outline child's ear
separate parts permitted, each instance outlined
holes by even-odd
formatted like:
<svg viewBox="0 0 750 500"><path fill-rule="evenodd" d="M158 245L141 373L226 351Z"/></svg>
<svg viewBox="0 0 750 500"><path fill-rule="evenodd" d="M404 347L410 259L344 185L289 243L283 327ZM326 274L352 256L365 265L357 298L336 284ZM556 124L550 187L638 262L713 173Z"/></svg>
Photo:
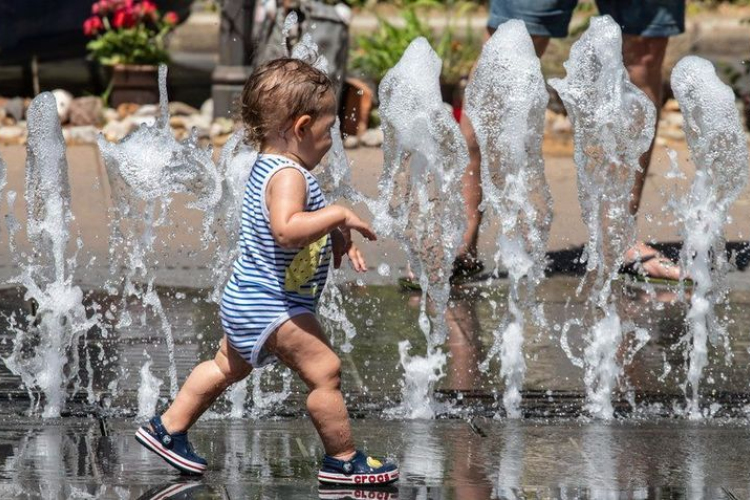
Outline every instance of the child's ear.
<svg viewBox="0 0 750 500"><path fill-rule="evenodd" d="M311 126L313 121L311 115L305 114L296 119L293 126L293 132L298 140L303 140L302 139Z"/></svg>

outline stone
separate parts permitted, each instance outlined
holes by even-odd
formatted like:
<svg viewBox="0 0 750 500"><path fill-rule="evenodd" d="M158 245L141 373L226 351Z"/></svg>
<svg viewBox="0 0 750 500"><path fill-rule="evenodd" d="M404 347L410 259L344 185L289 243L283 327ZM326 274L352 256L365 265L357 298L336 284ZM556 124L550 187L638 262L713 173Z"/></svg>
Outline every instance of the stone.
<svg viewBox="0 0 750 500"><path fill-rule="evenodd" d="M195 128L197 132L197 136L200 138L206 138L210 137L211 119L201 114L190 116L186 128L191 129Z"/></svg>
<svg viewBox="0 0 750 500"><path fill-rule="evenodd" d="M369 129L360 137L360 141L362 145L369 147L380 147L383 143L384 139L384 135L382 129Z"/></svg>
<svg viewBox="0 0 750 500"><path fill-rule="evenodd" d="M95 96L85 96L73 100L70 109L70 124L76 126L91 126L98 125L102 123L103 104L100 98Z"/></svg>
<svg viewBox="0 0 750 500"><path fill-rule="evenodd" d="M147 126L153 126L156 122L156 116L138 116L134 115L130 117L132 123L138 126L146 125Z"/></svg>
<svg viewBox="0 0 750 500"><path fill-rule="evenodd" d="M170 116L170 126L173 128L188 128L189 122L189 117L185 116Z"/></svg>
<svg viewBox="0 0 750 500"><path fill-rule="evenodd" d="M209 133L211 138L223 135L230 134L233 132L234 124L233 120L227 119L229 118L219 117L211 124Z"/></svg>
<svg viewBox="0 0 750 500"><path fill-rule="evenodd" d="M107 139L111 141L120 140L133 130L134 126L132 119L128 117L123 120L112 121L106 124L102 131Z"/></svg>
<svg viewBox="0 0 750 500"><path fill-rule="evenodd" d="M23 99L19 97L15 97L7 101L5 105L5 110L7 115L13 117L16 122L23 120L25 108Z"/></svg>
<svg viewBox="0 0 750 500"><path fill-rule="evenodd" d="M138 104L132 103L123 103L118 105L116 109L120 119L122 119L135 113L140 107Z"/></svg>
<svg viewBox="0 0 750 500"><path fill-rule="evenodd" d="M159 115L159 106L154 104L146 104L139 107L133 114L134 116L143 117L155 117Z"/></svg>
<svg viewBox="0 0 750 500"><path fill-rule="evenodd" d="M85 125L83 126L77 126L69 127L68 129L70 136L70 140L76 143L85 144L91 144L96 143L99 131L94 125Z"/></svg>
<svg viewBox="0 0 750 500"><path fill-rule="evenodd" d="M0 128L0 143L17 144L23 142L26 134L26 128L20 125L13 125L11 126L7 126Z"/></svg>
<svg viewBox="0 0 750 500"><path fill-rule="evenodd" d="M103 115L105 123L109 123L109 122L117 120L120 118L119 115L115 109L107 107L103 112Z"/></svg>
<svg viewBox="0 0 750 500"><path fill-rule="evenodd" d="M169 102L169 110L170 116L183 116L197 114L199 113L199 110L187 104L182 102L177 101L175 102Z"/></svg>
<svg viewBox="0 0 750 500"><path fill-rule="evenodd" d="M220 147L224 145L228 140L231 136L231 134L223 134L225 135L220 135L212 138L212 142L215 146Z"/></svg>
<svg viewBox="0 0 750 500"><path fill-rule="evenodd" d="M56 100L58 116L62 124L67 123L70 113L71 106L73 99L73 97L71 93L63 89L56 89L52 91L52 93Z"/></svg>
<svg viewBox="0 0 750 500"><path fill-rule="evenodd" d="M200 112L201 115L206 117L211 120L213 119L214 110L214 106L213 99L208 99L201 105Z"/></svg>
<svg viewBox="0 0 750 500"><path fill-rule="evenodd" d="M358 147L360 142L358 138L359 137L357 137L353 135L349 135L344 138L343 142L344 148L349 149L353 149Z"/></svg>

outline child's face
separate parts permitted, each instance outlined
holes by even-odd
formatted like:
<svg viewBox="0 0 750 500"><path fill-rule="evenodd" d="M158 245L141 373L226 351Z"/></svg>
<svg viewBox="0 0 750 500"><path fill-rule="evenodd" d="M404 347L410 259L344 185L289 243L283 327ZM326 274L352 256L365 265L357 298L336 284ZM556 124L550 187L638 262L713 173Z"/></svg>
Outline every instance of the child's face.
<svg viewBox="0 0 750 500"><path fill-rule="evenodd" d="M300 152L303 160L307 167L311 169L318 165L322 159L331 147L332 143L331 130L336 120L335 105L335 99L333 92L329 92L322 98L327 101L324 103L323 110L312 122L304 135L300 145Z"/></svg>

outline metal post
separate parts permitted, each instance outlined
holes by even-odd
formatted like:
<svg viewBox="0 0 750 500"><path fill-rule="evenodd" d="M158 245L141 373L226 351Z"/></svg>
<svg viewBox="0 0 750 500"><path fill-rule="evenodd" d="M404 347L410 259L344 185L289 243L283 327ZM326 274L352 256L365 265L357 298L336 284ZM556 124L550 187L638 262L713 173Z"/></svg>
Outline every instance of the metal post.
<svg viewBox="0 0 750 500"><path fill-rule="evenodd" d="M223 0L221 11L219 62L212 75L212 95L214 106L214 117L231 117L236 100L252 70L252 32L256 0Z"/></svg>

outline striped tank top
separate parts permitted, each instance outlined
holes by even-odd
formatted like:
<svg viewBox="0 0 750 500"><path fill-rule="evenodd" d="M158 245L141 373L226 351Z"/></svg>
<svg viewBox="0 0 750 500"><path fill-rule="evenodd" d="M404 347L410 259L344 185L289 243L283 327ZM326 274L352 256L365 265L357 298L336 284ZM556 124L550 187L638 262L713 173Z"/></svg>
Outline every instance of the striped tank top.
<svg viewBox="0 0 750 500"><path fill-rule="evenodd" d="M234 265L233 275L224 294L223 302L234 302L232 310L252 314L252 309L259 307L267 314L276 308L280 313L292 306L302 306L314 312L328 273L331 249L330 239L327 235L303 248L281 248L273 238L265 195L268 182L275 173L284 168L294 168L303 174L307 185L305 212L312 212L326 207L326 201L315 176L292 160L280 155L260 154L252 169L246 187L243 203L240 236L241 253ZM249 304L233 297L241 289L249 286L261 289L280 301L266 301L256 304Z"/></svg>

